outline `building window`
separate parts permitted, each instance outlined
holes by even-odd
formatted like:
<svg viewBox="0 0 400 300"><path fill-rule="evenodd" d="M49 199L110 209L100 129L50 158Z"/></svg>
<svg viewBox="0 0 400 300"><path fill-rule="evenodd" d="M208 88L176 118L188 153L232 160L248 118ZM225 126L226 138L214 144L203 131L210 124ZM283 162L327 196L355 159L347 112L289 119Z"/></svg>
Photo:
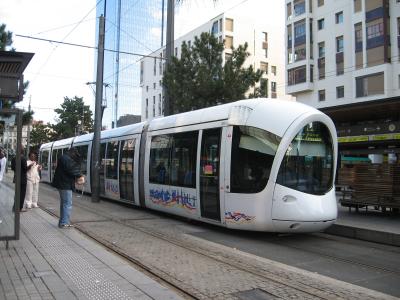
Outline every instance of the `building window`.
<svg viewBox="0 0 400 300"><path fill-rule="evenodd" d="M378 47L384 45L384 27L383 20L382 22L368 26L367 29L367 49Z"/></svg>
<svg viewBox="0 0 400 300"><path fill-rule="evenodd" d="M232 54L230 53L225 53L225 62L232 59Z"/></svg>
<svg viewBox="0 0 400 300"><path fill-rule="evenodd" d="M293 85L306 82L306 66L303 66L299 67L291 69L288 70L288 85Z"/></svg>
<svg viewBox="0 0 400 300"><path fill-rule="evenodd" d="M174 52L175 57L179 56L178 55L178 49L179 48L175 47Z"/></svg>
<svg viewBox="0 0 400 300"><path fill-rule="evenodd" d="M305 13L305 1L303 0L295 0L294 3L293 9L294 9L295 16L297 16L301 15Z"/></svg>
<svg viewBox="0 0 400 300"><path fill-rule="evenodd" d="M154 77L156 74L157 60L158 59L154 58L153 72L154 74L153 73Z"/></svg>
<svg viewBox="0 0 400 300"><path fill-rule="evenodd" d="M148 117L148 98L146 98L146 120Z"/></svg>
<svg viewBox="0 0 400 300"><path fill-rule="evenodd" d="M150 87L146 86L146 92L148 92L149 88Z"/></svg>
<svg viewBox="0 0 400 300"><path fill-rule="evenodd" d="M276 82L271 82L271 98L275 98L277 97L276 90Z"/></svg>
<svg viewBox="0 0 400 300"><path fill-rule="evenodd" d="M356 24L355 25L355 52L358 52L362 51L362 38L363 40L362 33L362 23L358 23Z"/></svg>
<svg viewBox="0 0 400 300"><path fill-rule="evenodd" d="M295 48L294 57L294 58L296 62L299 61L306 59L306 45L304 44Z"/></svg>
<svg viewBox="0 0 400 300"><path fill-rule="evenodd" d="M354 0L354 12L360 12L362 8L362 5L361 0Z"/></svg>
<svg viewBox="0 0 400 300"><path fill-rule="evenodd" d="M325 57L325 42L322 42L318 43L318 57L320 58Z"/></svg>
<svg viewBox="0 0 400 300"><path fill-rule="evenodd" d="M318 93L318 99L320 102L325 101L326 97L325 99L325 90L319 90Z"/></svg>
<svg viewBox="0 0 400 300"><path fill-rule="evenodd" d="M324 0L318 0L318 4L317 2L318 6L319 7L324 5Z"/></svg>
<svg viewBox="0 0 400 300"><path fill-rule="evenodd" d="M318 21L318 30L320 30L324 29L324 18L320 19Z"/></svg>
<svg viewBox="0 0 400 300"><path fill-rule="evenodd" d="M338 53L343 52L344 46L343 36L340 36L336 38L336 52Z"/></svg>
<svg viewBox="0 0 400 300"><path fill-rule="evenodd" d="M142 60L140 63L140 84L143 84L144 68L144 63Z"/></svg>
<svg viewBox="0 0 400 300"><path fill-rule="evenodd" d="M219 26L218 25L218 21L215 21L212 26L211 30L211 34L216 35L218 34L218 30Z"/></svg>
<svg viewBox="0 0 400 300"><path fill-rule="evenodd" d="M223 22L222 18L220 19L219 20L219 31L222 32L223 30Z"/></svg>
<svg viewBox="0 0 400 300"><path fill-rule="evenodd" d="M339 24L343 23L343 11L336 13L335 16L335 20L336 24Z"/></svg>
<svg viewBox="0 0 400 300"><path fill-rule="evenodd" d="M292 18L292 7L291 2L287 4L287 18L288 20Z"/></svg>
<svg viewBox="0 0 400 300"><path fill-rule="evenodd" d="M294 61L293 53L292 48L289 48L288 51L288 63L293 63Z"/></svg>
<svg viewBox="0 0 400 300"><path fill-rule="evenodd" d="M323 57L318 59L318 78L321 80L325 78L325 57Z"/></svg>
<svg viewBox="0 0 400 300"><path fill-rule="evenodd" d="M260 62L260 70L264 72L266 73L264 74L268 74L268 63L266 62Z"/></svg>
<svg viewBox="0 0 400 300"><path fill-rule="evenodd" d="M227 36L229 35L225 36L225 48L230 49L233 47L233 37L231 36Z"/></svg>
<svg viewBox="0 0 400 300"><path fill-rule="evenodd" d="M344 86L339 86L337 87L336 88L336 98L338 99L340 98L344 98Z"/></svg>
<svg viewBox="0 0 400 300"><path fill-rule="evenodd" d="M268 97L268 79L262 78L260 80L260 97Z"/></svg>
<svg viewBox="0 0 400 300"><path fill-rule="evenodd" d="M306 42L306 25L304 21L299 21L301 22L295 23L294 27L294 31L295 39L294 44L295 46L303 44L307 43Z"/></svg>
<svg viewBox="0 0 400 300"><path fill-rule="evenodd" d="M153 83L153 88L155 91L156 87L156 83Z"/></svg>
<svg viewBox="0 0 400 300"><path fill-rule="evenodd" d="M158 109L158 114L161 115L162 113L162 99L161 94L159 94Z"/></svg>
<svg viewBox="0 0 400 300"><path fill-rule="evenodd" d="M379 73L361 77L357 77L356 80L356 97L364 97L374 95L384 94L384 73L382 72L383 73Z"/></svg>
<svg viewBox="0 0 400 300"><path fill-rule="evenodd" d="M277 69L277 67L275 66L271 66L271 73L275 75L276 75Z"/></svg>
<svg viewBox="0 0 400 300"><path fill-rule="evenodd" d="M228 31L233 32L234 30L234 28L233 19L227 18L225 20L225 30Z"/></svg>
<svg viewBox="0 0 400 300"><path fill-rule="evenodd" d="M156 104L155 103L155 98L157 97L153 96L153 106L152 104L153 117L157 116L156 115L155 112L155 108Z"/></svg>
<svg viewBox="0 0 400 300"><path fill-rule="evenodd" d="M159 80L159 86L162 87L162 82L163 81Z"/></svg>

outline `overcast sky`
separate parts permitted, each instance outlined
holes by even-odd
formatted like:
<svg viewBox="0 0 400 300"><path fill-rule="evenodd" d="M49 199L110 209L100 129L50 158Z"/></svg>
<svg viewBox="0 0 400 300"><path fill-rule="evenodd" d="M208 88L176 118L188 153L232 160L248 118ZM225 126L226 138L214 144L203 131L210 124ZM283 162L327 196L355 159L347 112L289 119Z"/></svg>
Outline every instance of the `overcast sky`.
<svg viewBox="0 0 400 300"><path fill-rule="evenodd" d="M31 36L60 41L91 46L95 46L95 7L97 0L70 0L66 1L56 0L0 0L0 23L5 23L8 30L13 32L14 47L21 52L34 52L34 56L24 73L25 79L30 81L30 85L23 102L17 106L27 109L30 97L32 101L32 108L35 112L34 119L54 123L55 114L53 110L62 103L64 97L83 97L86 104L93 106L94 102L93 90L85 83L94 81L94 50L57 44L18 37L16 34ZM284 0L219 0L216 4L209 0L186 0L183 4L176 9L176 37L184 34L224 11L232 9L240 9L245 14L251 14L256 22L263 23L268 5L275 5Z"/></svg>

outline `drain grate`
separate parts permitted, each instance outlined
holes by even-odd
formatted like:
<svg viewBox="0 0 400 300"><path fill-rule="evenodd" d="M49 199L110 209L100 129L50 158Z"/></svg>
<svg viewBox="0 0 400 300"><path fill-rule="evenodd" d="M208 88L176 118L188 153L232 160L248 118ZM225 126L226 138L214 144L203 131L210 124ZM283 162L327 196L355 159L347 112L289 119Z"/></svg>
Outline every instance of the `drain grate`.
<svg viewBox="0 0 400 300"><path fill-rule="evenodd" d="M249 290L240 292L233 294L232 295L242 300L266 300L277 299L279 298L263 290L259 289L251 289L253 290Z"/></svg>

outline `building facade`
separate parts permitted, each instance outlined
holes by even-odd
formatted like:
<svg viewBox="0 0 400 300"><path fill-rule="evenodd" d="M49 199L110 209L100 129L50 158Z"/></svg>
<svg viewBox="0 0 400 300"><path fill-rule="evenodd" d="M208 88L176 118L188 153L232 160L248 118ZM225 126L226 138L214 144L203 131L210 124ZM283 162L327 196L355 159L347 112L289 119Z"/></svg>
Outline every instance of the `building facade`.
<svg viewBox="0 0 400 300"><path fill-rule="evenodd" d="M103 1L97 7L96 14L98 18L101 14L105 15L105 39L104 72L103 103L106 107L104 110L102 126L106 129L116 127L117 121L121 116L129 114L134 115L140 114L141 97L140 78L140 61L141 55L146 55L154 51L160 47L165 39L163 33L163 14L164 0L120 0L116 1ZM96 31L96 44L98 35L98 22L97 20ZM104 3L107 3L107 7L104 7Z"/></svg>
<svg viewBox="0 0 400 300"><path fill-rule="evenodd" d="M339 0L335 1L321 0L286 0L286 71L287 93L296 96L297 101L319 108L323 108L363 102L400 96L400 32L400 0Z"/></svg>
<svg viewBox="0 0 400 300"><path fill-rule="evenodd" d="M264 71L263 77L259 84L262 84L265 94L271 98L281 98L290 99L285 95L284 84L284 62L281 48L284 44L282 35L283 31L279 34L279 30L273 30L270 28L258 28L248 24L252 24L246 17L239 14L227 14L223 13L174 41L175 49L175 56L180 58L181 50L181 46L184 41L190 46L193 42L195 37L200 35L203 32L209 32L225 43L225 48L223 54L223 63L229 58L232 52L231 47L237 47L247 42L250 55L243 66L246 67L253 65L255 69L259 69ZM165 66L165 47L162 47L151 54L150 57L143 58L140 63L141 65L140 81L142 90L142 121L153 118L163 116L163 94L162 79Z"/></svg>

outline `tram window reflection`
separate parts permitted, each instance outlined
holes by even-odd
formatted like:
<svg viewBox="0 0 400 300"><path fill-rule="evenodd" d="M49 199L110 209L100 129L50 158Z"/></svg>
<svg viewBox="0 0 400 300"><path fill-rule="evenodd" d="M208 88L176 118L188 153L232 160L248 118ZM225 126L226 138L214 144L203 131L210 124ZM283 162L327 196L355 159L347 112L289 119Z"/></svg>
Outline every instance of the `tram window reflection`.
<svg viewBox="0 0 400 300"><path fill-rule="evenodd" d="M264 189L268 181L273 161L280 141L280 137L266 131L257 128L242 126L235 126L233 129L232 152L231 159L231 192L238 193L258 193Z"/></svg>
<svg viewBox="0 0 400 300"><path fill-rule="evenodd" d="M151 183L165 184L169 184L170 174L170 159L171 141L171 137L167 135L160 135L152 138L151 145L150 155L149 170L149 179Z"/></svg>

